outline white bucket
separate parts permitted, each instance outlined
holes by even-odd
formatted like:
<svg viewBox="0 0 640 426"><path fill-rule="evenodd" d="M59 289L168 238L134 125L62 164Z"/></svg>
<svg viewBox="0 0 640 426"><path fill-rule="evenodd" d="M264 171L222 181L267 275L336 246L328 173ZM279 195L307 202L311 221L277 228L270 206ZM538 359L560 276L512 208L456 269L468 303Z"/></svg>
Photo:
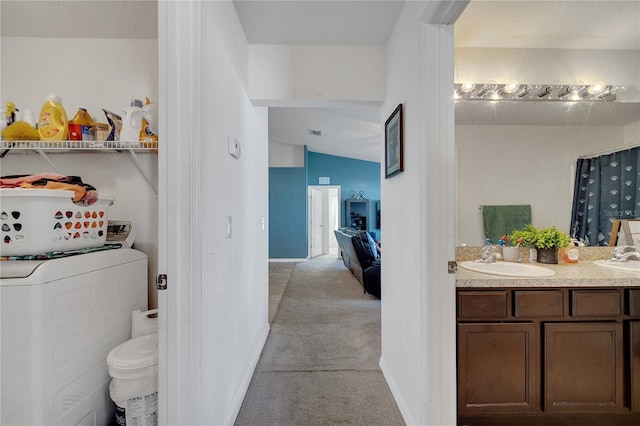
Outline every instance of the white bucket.
<svg viewBox="0 0 640 426"><path fill-rule="evenodd" d="M143 335L152 334L158 334L158 309L148 310L149 311L134 310L132 313L132 327L131 338L135 338Z"/></svg>
<svg viewBox="0 0 640 426"><path fill-rule="evenodd" d="M107 357L107 363L109 367L109 373L112 378L109 389L110 395L116 406L115 420L117 425L157 426L158 406L157 402L158 380L158 334L148 334L127 341L113 349Z"/></svg>

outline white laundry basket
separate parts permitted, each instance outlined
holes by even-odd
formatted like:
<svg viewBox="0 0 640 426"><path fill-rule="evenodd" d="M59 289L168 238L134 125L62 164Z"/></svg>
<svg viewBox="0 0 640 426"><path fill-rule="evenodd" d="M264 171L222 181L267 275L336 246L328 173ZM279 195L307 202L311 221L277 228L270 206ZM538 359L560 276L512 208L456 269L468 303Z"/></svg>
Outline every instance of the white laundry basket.
<svg viewBox="0 0 640 426"><path fill-rule="evenodd" d="M2 188L0 192L0 225L1 231L0 256L12 256L35 255L52 251L67 251L93 247L101 247L105 244L106 238L109 207L113 204L115 196L100 193L98 201L89 206L76 205L72 201L75 192L66 190L11 188Z"/></svg>
<svg viewBox="0 0 640 426"><path fill-rule="evenodd" d="M157 399L158 385L158 334L148 334L127 341L112 350L107 357L107 363L109 367L109 373L112 378L109 389L111 398L116 406L115 420L117 425L157 426L158 403Z"/></svg>

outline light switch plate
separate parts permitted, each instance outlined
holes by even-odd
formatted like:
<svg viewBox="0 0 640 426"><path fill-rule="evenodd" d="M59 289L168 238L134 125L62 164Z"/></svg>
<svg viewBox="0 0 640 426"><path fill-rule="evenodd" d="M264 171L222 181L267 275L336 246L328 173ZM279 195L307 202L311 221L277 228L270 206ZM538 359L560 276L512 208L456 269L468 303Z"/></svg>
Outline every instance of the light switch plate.
<svg viewBox="0 0 640 426"><path fill-rule="evenodd" d="M226 216L226 234L225 238L227 239L231 239L232 237L232 216Z"/></svg>
<svg viewBox="0 0 640 426"><path fill-rule="evenodd" d="M228 136L228 153L233 157L237 159L239 159L241 155L241 146L239 141L236 137Z"/></svg>

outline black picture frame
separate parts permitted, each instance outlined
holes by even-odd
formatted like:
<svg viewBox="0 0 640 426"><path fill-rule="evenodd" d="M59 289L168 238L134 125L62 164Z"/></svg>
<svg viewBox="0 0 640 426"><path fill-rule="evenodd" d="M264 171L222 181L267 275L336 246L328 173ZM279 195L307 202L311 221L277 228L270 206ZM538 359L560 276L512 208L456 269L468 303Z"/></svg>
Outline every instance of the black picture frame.
<svg viewBox="0 0 640 426"><path fill-rule="evenodd" d="M400 103L385 122L385 179L400 173L404 170L403 157L403 107Z"/></svg>

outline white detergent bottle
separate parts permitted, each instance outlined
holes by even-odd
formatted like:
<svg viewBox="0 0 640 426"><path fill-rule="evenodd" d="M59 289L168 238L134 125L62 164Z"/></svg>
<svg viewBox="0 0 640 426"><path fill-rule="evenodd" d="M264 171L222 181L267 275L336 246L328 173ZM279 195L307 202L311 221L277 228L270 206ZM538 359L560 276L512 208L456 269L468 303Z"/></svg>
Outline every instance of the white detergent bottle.
<svg viewBox="0 0 640 426"><path fill-rule="evenodd" d="M120 132L120 142L129 146L139 146L139 135L142 123L143 113L142 105L143 106L142 101L137 99L131 99L131 106L125 109L122 118L122 128Z"/></svg>

